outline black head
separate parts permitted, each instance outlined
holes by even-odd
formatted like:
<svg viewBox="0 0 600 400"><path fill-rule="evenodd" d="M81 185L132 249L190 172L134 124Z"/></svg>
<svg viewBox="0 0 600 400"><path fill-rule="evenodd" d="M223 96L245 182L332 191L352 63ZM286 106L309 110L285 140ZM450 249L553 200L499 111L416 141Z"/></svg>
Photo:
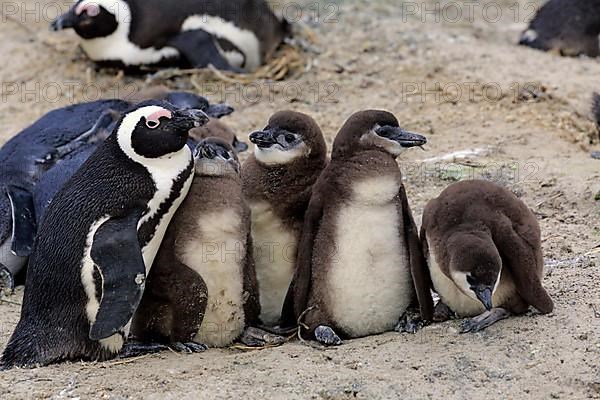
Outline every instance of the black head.
<svg viewBox="0 0 600 400"><path fill-rule="evenodd" d="M421 135L403 130L394 115L388 112L379 110L365 110L353 114L344 124L337 135L334 141L332 154L332 158L340 157L363 150L371 150L375 149L384 151L396 157L405 149L411 147L420 146L426 143L426 138Z"/></svg>
<svg viewBox="0 0 600 400"><path fill-rule="evenodd" d="M227 142L220 138L212 137L203 140L197 145L194 151L195 169L196 175L205 176L221 176L231 174L239 175L240 171L240 164L235 152L231 145Z"/></svg>
<svg viewBox="0 0 600 400"><path fill-rule="evenodd" d="M251 133L249 137L250 141L255 144L255 157L261 163L269 165L280 165L289 163L301 158L318 158L326 154L326 145L321 130L314 120L308 115L292 111L281 111L274 114L269 120L268 124L263 130Z"/></svg>
<svg viewBox="0 0 600 400"><path fill-rule="evenodd" d="M163 157L180 150L186 145L189 130L196 126L200 126L208 122L208 118L204 112L192 109L180 110L168 102L152 100L138 104L124 114L117 127L117 138L119 145L126 154L134 159L142 158L150 159Z"/></svg>
<svg viewBox="0 0 600 400"><path fill-rule="evenodd" d="M472 298L481 302L488 311L493 307L492 299L494 291L498 284L500 279L502 265L502 261L497 249L488 234L474 234L463 234L454 236L449 240L448 245L452 252L450 264L450 277L463 293Z"/></svg>
<svg viewBox="0 0 600 400"><path fill-rule="evenodd" d="M119 13L119 2L109 2L105 0L80 0L75 4L64 14L56 18L51 24L51 29L55 31L64 29L73 28L80 37L87 39L106 37L116 31L119 25L118 17Z"/></svg>

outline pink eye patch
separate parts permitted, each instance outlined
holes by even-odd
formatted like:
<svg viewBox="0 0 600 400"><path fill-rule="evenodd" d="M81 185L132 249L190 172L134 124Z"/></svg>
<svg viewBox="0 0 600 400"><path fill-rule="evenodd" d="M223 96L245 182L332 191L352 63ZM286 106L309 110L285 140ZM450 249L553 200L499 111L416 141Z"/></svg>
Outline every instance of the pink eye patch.
<svg viewBox="0 0 600 400"><path fill-rule="evenodd" d="M76 15L80 15L84 12L85 12L91 17L97 16L100 12L100 8L97 4L91 3L81 3L76 7L75 12Z"/></svg>
<svg viewBox="0 0 600 400"><path fill-rule="evenodd" d="M160 124L160 118L163 117L170 119L172 118L172 116L171 112L165 109L161 109L151 114L146 117L146 126L151 129L153 129L157 128Z"/></svg>

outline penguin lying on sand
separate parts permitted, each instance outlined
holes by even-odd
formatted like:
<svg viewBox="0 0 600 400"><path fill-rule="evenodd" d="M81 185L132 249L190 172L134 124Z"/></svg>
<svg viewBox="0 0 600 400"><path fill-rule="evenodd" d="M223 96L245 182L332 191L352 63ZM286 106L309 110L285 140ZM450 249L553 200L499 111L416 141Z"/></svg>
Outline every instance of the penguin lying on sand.
<svg viewBox="0 0 600 400"><path fill-rule="evenodd" d="M264 0L232 0L225 2L217 0L179 0L176 4L160 0L78 0L68 12L58 17L51 25L54 30L73 28L82 39L81 47L92 60L131 66L163 64L203 68L210 64L218 69L252 71L259 67L272 55L289 31L287 23L278 20Z"/></svg>
<svg viewBox="0 0 600 400"><path fill-rule="evenodd" d="M230 144L218 138L209 138L202 141L194 151L195 165L195 177L188 195L175 215L168 229L147 282L146 289L133 321L131 333L134 340L147 344L147 350L161 349L151 343L166 343L178 349L196 351L204 349L203 345L210 347L226 347L241 336L246 326L255 326L259 323L260 304L252 251L252 242L250 234L250 211L243 198L239 162Z"/></svg>
<svg viewBox="0 0 600 400"><path fill-rule="evenodd" d="M341 338L355 338L403 328L398 324L409 306L415 299L415 290L422 308L429 314L432 300L422 267L423 261L418 239L418 235L407 200L396 157L407 148L422 145L427 141L424 137L401 129L395 117L387 111L368 110L353 114L341 128L334 141L331 161L319 177L313 188L298 249L296 271L285 301L282 318L284 327L295 326L297 320L308 327L309 333L325 345L341 344Z"/></svg>
<svg viewBox="0 0 600 400"><path fill-rule="evenodd" d="M565 56L574 56L585 55L596 58L600 53L599 43L600 27L600 2L596 0L548 0L537 13L529 25L528 29L522 33L519 44L546 51L556 51Z"/></svg>
<svg viewBox="0 0 600 400"><path fill-rule="evenodd" d="M304 216L311 194L312 186L325 166L327 149L323 135L317 123L308 115L291 111L281 111L274 114L269 120L266 129L251 134L250 139L255 145L254 152L244 164L242 171L244 195L252 209L252 235L255 248L255 258L261 305L261 319L264 324L271 327L279 324L284 300L295 270L296 251L300 237Z"/></svg>
<svg viewBox="0 0 600 400"><path fill-rule="evenodd" d="M123 115L113 132L62 188L51 203L40 227L30 262L20 320L0 360L1 368L43 365L63 360L104 360L115 356L122 348L131 318L141 298L145 280L171 217L189 190L193 175L193 158L187 143L188 132L193 126L208 122L208 117L200 110L179 110L165 102L151 101L137 105Z"/></svg>
<svg viewBox="0 0 600 400"><path fill-rule="evenodd" d="M424 211L421 238L433 289L439 294L441 300L436 307L436 320L444 319L447 306L459 316L477 316L463 322L463 332L481 330L510 315L524 313L531 305L544 314L553 310L553 302L542 285L543 263L539 225L534 215L524 203L507 190L489 181L473 180L459 182L448 187L435 199L429 202Z"/></svg>

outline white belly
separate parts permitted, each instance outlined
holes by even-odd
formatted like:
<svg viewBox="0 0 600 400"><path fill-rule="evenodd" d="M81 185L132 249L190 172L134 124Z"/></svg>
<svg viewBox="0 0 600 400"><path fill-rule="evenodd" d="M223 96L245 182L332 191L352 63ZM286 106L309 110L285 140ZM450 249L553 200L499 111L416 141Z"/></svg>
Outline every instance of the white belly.
<svg viewBox="0 0 600 400"><path fill-rule="evenodd" d="M246 239L240 237L241 225L241 217L231 209L219 212L201 215L197 222L197 228L200 232L196 240L188 243L182 254L182 262L202 276L207 286L208 292L208 301L203 321L196 335L194 340L212 347L221 347L229 345L240 336L245 326L243 283L243 264L246 253Z"/></svg>
<svg viewBox="0 0 600 400"><path fill-rule="evenodd" d="M273 212L267 203L251 204L252 214L252 232L256 270L259 287L261 310L261 321L267 325L276 325L279 321L284 300L294 273L297 244L297 236L285 227L282 222Z"/></svg>
<svg viewBox="0 0 600 400"><path fill-rule="evenodd" d="M466 295L441 269L437 261L433 246L430 245L427 257L427 261L431 277L435 292L439 295L441 301L445 304L460 317L476 316L484 312L485 308L480 301L472 297ZM492 300L494 307L501 306L508 299L517 294L516 288L508 271L502 270L500 281L493 293ZM427 238L428 244L432 242Z"/></svg>
<svg viewBox="0 0 600 400"><path fill-rule="evenodd" d="M392 330L410 303L414 293L405 241L401 239L402 223L395 203L377 205L353 204L342 209L337 217L336 242L337 248L327 274L328 290L331 299L330 310L332 319L350 336L358 337Z"/></svg>

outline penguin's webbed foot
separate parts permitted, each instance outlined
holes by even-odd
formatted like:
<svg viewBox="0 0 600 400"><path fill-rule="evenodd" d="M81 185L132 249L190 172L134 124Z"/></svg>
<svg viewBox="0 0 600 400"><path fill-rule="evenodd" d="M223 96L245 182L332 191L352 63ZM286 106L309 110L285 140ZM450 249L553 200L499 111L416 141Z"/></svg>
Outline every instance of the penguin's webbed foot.
<svg viewBox="0 0 600 400"><path fill-rule="evenodd" d="M125 343L122 348L119 354L119 358L127 358L140 356L140 355L156 353L161 351L168 350L169 346L163 344L155 343L149 343L133 341Z"/></svg>
<svg viewBox="0 0 600 400"><path fill-rule="evenodd" d="M207 350L208 346L204 344L192 342L175 342L168 345L168 347L177 352L184 353L199 353Z"/></svg>
<svg viewBox="0 0 600 400"><path fill-rule="evenodd" d="M335 333L333 329L327 326L323 325L319 325L314 331L314 335L316 340L322 344L326 346L336 346L342 344L341 338Z"/></svg>
<svg viewBox="0 0 600 400"><path fill-rule="evenodd" d="M486 311L478 316L468 319L464 320L461 325L460 333L474 332L478 332L490 326L496 322L500 320L504 319L511 315L509 311L503 308L493 308L489 311Z"/></svg>
<svg viewBox="0 0 600 400"><path fill-rule="evenodd" d="M7 267L0 263L0 292L6 295L14 293L14 289L15 285L14 282L14 278L11 272Z"/></svg>
<svg viewBox="0 0 600 400"><path fill-rule="evenodd" d="M405 332L414 334L425 326L425 322L423 321L418 313L412 312L407 310L403 315L398 323L394 329L396 332L403 333Z"/></svg>
<svg viewBox="0 0 600 400"><path fill-rule="evenodd" d="M443 322L451 319L454 318L455 314L454 313L446 304L441 301L439 301L436 305L434 309L433 320L435 322Z"/></svg>
<svg viewBox="0 0 600 400"><path fill-rule="evenodd" d="M267 332L267 331L259 328L253 327L249 327L245 329L240 338L240 342L247 346L251 347L255 347L276 346L281 345L287 341L287 338Z"/></svg>

